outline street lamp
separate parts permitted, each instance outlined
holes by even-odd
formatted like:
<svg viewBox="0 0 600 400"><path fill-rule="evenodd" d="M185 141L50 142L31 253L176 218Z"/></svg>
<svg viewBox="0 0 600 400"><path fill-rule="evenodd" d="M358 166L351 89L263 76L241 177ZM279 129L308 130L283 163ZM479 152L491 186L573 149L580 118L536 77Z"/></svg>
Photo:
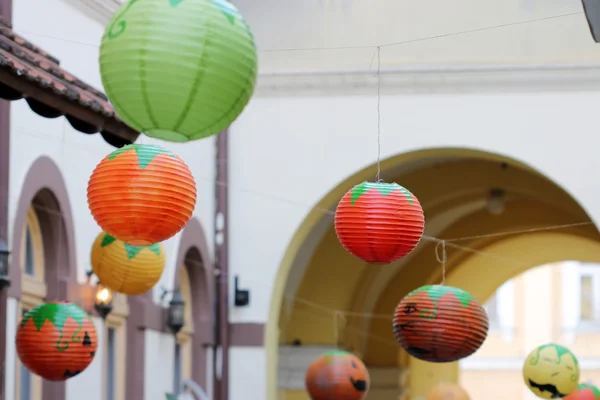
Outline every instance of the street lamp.
<svg viewBox="0 0 600 400"><path fill-rule="evenodd" d="M179 289L174 289L176 290L171 291L172 295L168 310L168 314L167 325L171 329L175 335L182 329L185 323L185 303L182 297ZM163 289L163 292L161 298L162 300L170 292Z"/></svg>
<svg viewBox="0 0 600 400"><path fill-rule="evenodd" d="M9 258L10 252L7 245L4 241L0 239L0 290L6 288L10 286L9 271Z"/></svg>
<svg viewBox="0 0 600 400"><path fill-rule="evenodd" d="M113 301L114 295L113 291L109 288L105 286L100 282L97 283L95 297L95 302L94 306L99 315L104 319L106 318L108 314L112 311L113 307Z"/></svg>

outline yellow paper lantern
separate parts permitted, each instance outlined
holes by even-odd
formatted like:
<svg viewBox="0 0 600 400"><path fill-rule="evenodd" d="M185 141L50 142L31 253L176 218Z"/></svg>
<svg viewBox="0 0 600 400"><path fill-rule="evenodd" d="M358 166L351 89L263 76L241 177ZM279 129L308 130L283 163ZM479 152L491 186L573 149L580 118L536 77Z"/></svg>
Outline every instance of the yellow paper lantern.
<svg viewBox="0 0 600 400"><path fill-rule="evenodd" d="M538 347L529 354L525 361L523 369L523 374L524 380L529 389L537 396L544 399L559 398L563 398L570 394L577 389L579 383L580 373L580 369L578 361L572 352L562 346L550 343Z"/></svg>
<svg viewBox="0 0 600 400"><path fill-rule="evenodd" d="M165 262L164 247L159 243L148 246L132 246L111 236L106 233L102 232L95 241L92 248L91 257L92 270L103 284L114 291L128 295L140 295L151 289L159 280L164 269Z"/></svg>

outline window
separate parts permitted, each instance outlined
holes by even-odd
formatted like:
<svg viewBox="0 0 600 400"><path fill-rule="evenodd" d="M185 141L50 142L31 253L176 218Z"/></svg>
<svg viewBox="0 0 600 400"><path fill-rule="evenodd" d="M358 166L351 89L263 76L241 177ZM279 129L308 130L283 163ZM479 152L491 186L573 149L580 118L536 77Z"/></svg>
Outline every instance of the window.
<svg viewBox="0 0 600 400"><path fill-rule="evenodd" d="M182 366L181 349L181 345L178 343L175 344L174 359L174 369L173 386L174 384L173 393L179 395L182 381Z"/></svg>
<svg viewBox="0 0 600 400"><path fill-rule="evenodd" d="M579 283L579 304L580 302L579 318L580 322L587 323L596 323L600 322L600 266L596 267L590 266L580 266Z"/></svg>
<svg viewBox="0 0 600 400"><path fill-rule="evenodd" d="M492 297L485 303L484 307L488 315L488 318L490 322L490 324L496 324L499 322L498 303L498 294L497 292L492 295Z"/></svg>
<svg viewBox="0 0 600 400"><path fill-rule="evenodd" d="M34 251L32 235L30 227L28 223L25 230L25 273L32 276L35 276L35 270L34 266L35 262L34 255Z"/></svg>
<svg viewBox="0 0 600 400"><path fill-rule="evenodd" d="M116 384L115 380L116 378L115 374L116 362L116 340L115 329L110 327L107 329L106 352L106 369L105 373L106 379L106 393L105 400L116 400Z"/></svg>
<svg viewBox="0 0 600 400"><path fill-rule="evenodd" d="M25 225L22 230L20 253L20 266L22 273L22 278L21 282L22 294L19 302L20 316L24 316L30 309L43 302L46 296L44 250L43 243L43 239L39 217L32 205L28 211ZM15 368L15 400L42 400L42 382L41 378L30 372L17 358Z"/></svg>

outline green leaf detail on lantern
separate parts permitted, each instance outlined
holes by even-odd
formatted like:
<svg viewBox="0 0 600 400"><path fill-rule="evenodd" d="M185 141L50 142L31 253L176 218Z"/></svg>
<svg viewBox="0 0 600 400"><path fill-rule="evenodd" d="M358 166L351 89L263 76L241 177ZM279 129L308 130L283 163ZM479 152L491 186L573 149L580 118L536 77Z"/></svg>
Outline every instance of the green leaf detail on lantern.
<svg viewBox="0 0 600 400"><path fill-rule="evenodd" d="M594 398L596 398L600 397L600 389L597 388L597 387L590 384L584 383L578 385L577 391L580 392L584 390L589 389L592 391Z"/></svg>
<svg viewBox="0 0 600 400"><path fill-rule="evenodd" d="M125 243L125 248L129 259L132 259L144 249L148 249L157 255L160 255L160 245L161 244L157 243L150 246L134 246L126 244Z"/></svg>
<svg viewBox="0 0 600 400"><path fill-rule="evenodd" d="M400 185L396 183L383 183L379 182L375 183L368 182L364 182L360 184L353 187L351 195L351 205L354 205L357 200L366 192L371 189L376 189L383 197L395 191L396 190L400 190L407 198L410 204L413 204L413 198L410 192L406 189Z"/></svg>
<svg viewBox="0 0 600 400"><path fill-rule="evenodd" d="M137 155L138 163L141 169L143 169L149 165L155 157L161 154L166 154L170 156L175 159L176 158L175 154L170 151L159 146L153 145L132 144L123 147L112 152L108 157L109 160L113 160L118 156L126 151L133 149Z"/></svg>
<svg viewBox="0 0 600 400"><path fill-rule="evenodd" d="M114 16L110 25L107 30L107 37L111 40L116 38L122 34L126 29L127 23L123 18L127 12L138 0L130 0L121 10L119 13Z"/></svg>
<svg viewBox="0 0 600 400"><path fill-rule="evenodd" d="M210 2L216 6L224 15L232 25L235 23L236 12L232 5L227 2L228 1L220 0L210 0Z"/></svg>
<svg viewBox="0 0 600 400"><path fill-rule="evenodd" d="M180 4L180 3L184 1L185 0L168 0L170 1L170 5L174 7Z"/></svg>
<svg viewBox="0 0 600 400"><path fill-rule="evenodd" d="M348 353L344 351L338 350L334 350L336 351L330 351L323 353L323 357L327 359L328 364L332 364L334 363L336 358L339 357L344 357L348 356Z"/></svg>
<svg viewBox="0 0 600 400"><path fill-rule="evenodd" d="M579 365L576 357L572 354L570 350L560 345L549 343L551 344L546 344L538 347L534 356L530 361L530 365L536 365L539 361L541 357L541 353L543 350L551 348L555 350L557 354L557 358L553 361L557 364L561 364L563 355L571 355L574 361L575 365Z"/></svg>
<svg viewBox="0 0 600 400"><path fill-rule="evenodd" d="M62 332L67 318L70 317L80 326L82 326L84 321L88 316L77 307L71 304L46 303L32 309L23 319L20 327L23 328L29 320L33 320L34 325L37 331L40 331L46 321L50 321L55 326L59 332Z"/></svg>
<svg viewBox="0 0 600 400"><path fill-rule="evenodd" d="M100 245L101 245L102 248L107 246L115 242L116 240L117 239L105 233Z"/></svg>
<svg viewBox="0 0 600 400"><path fill-rule="evenodd" d="M453 287L438 285L428 285L417 288L406 296L409 297L425 291L432 300L434 304L433 310L425 309L419 310L419 315L424 318L430 320L434 319L437 316L438 308L437 302L446 294L451 293L455 295L463 307L468 307L468 306L473 298L471 294L463 290Z"/></svg>

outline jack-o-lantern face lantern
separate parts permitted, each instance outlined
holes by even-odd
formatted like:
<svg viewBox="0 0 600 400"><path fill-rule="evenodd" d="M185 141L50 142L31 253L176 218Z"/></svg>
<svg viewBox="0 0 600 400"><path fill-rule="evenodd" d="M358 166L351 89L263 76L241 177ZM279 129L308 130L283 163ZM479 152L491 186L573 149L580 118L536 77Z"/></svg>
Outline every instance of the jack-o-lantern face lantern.
<svg viewBox="0 0 600 400"><path fill-rule="evenodd" d="M428 285L416 289L407 295L397 306L394 317L393 328L397 340L404 350L414 357L429 362L449 362L456 361L471 355L480 348L486 338L489 325L487 314L484 309L472 295L461 289L449 286L435 285Z"/></svg>
<svg viewBox="0 0 600 400"><path fill-rule="evenodd" d="M63 381L75 376L87 368L94 358L97 347L97 333L89 315L77 305L67 302L48 302L35 307L25 314L19 326L16 336L16 349L22 364L34 373L47 380L54 381Z"/></svg>
<svg viewBox="0 0 600 400"><path fill-rule="evenodd" d="M306 388L312 400L361 400L365 398L369 388L369 373L362 361L352 354L344 351L334 351L325 353L314 361L308 368L306 376Z"/></svg>

